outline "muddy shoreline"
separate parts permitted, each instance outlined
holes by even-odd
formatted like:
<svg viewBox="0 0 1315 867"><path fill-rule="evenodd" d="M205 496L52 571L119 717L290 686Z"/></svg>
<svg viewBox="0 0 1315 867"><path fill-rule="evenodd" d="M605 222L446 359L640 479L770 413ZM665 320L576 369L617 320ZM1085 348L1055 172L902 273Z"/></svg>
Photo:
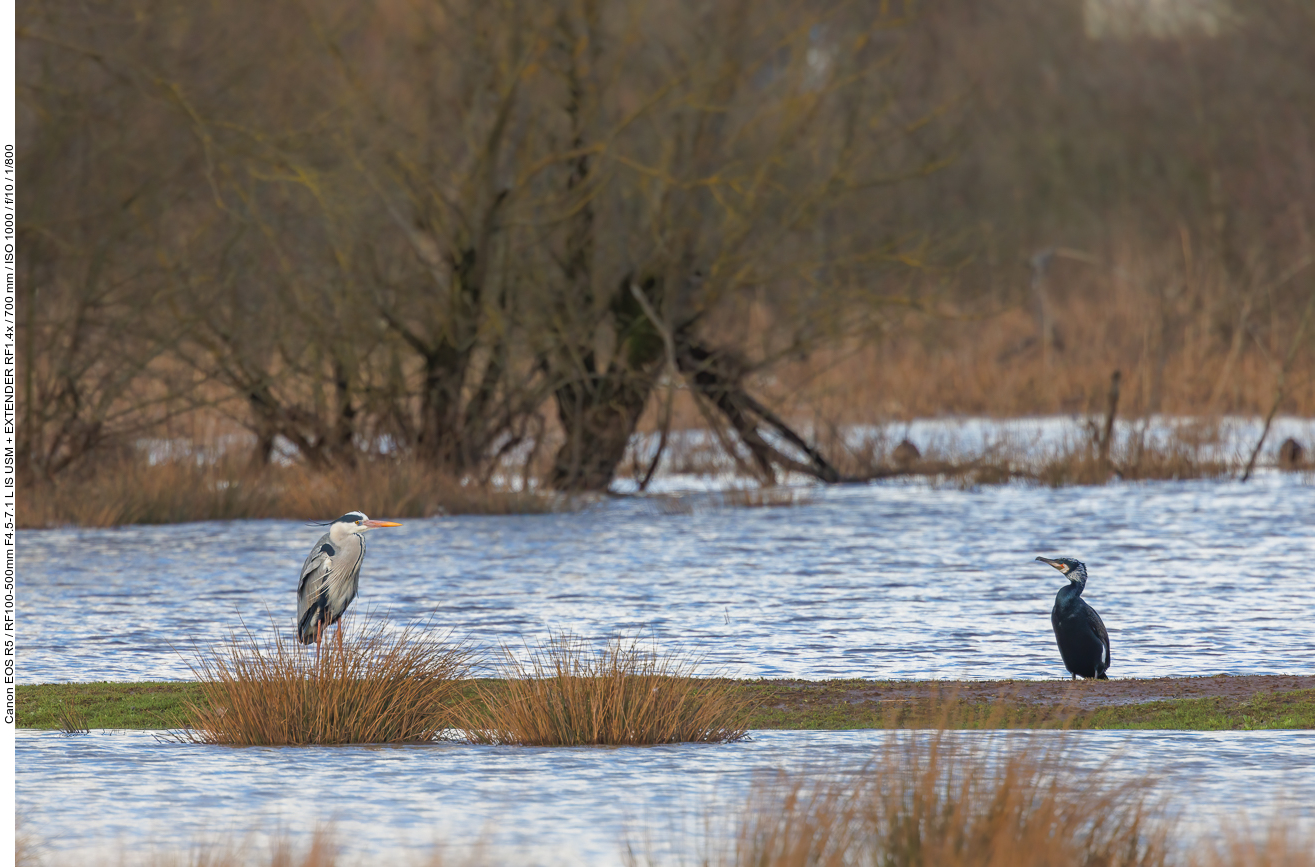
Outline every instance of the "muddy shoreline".
<svg viewBox="0 0 1315 867"><path fill-rule="evenodd" d="M1014 704L1060 707L1083 711L1109 707L1185 699L1220 698L1235 701L1244 701L1263 694L1315 689L1315 675L1217 675L1201 677L1130 679L1114 679L1107 681L1066 680L1044 681L1005 680L997 681L828 681L782 680L761 681L799 695L802 699L831 697L849 704L880 703L954 699L972 704L1004 701Z"/></svg>

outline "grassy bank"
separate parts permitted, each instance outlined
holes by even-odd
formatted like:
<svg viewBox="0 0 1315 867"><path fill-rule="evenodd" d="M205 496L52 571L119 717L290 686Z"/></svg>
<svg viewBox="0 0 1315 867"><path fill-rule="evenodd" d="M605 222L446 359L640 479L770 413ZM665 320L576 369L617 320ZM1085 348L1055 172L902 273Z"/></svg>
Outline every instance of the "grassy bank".
<svg viewBox="0 0 1315 867"><path fill-rule="evenodd" d="M944 727L965 729L1026 728L1232 730L1315 728L1315 688L1288 689L1261 678L1170 678L1151 681L1113 681L1109 684L1049 682L994 682L987 691L982 683L770 680L732 681L731 686L755 707L749 719L749 729L827 730ZM189 682L22 684L17 690L18 727L55 730L70 708L92 729L161 729L176 724L185 703L205 701L199 685ZM495 696L509 687L504 680L470 681L458 700ZM1186 692L1201 693L1167 699L1159 696Z"/></svg>

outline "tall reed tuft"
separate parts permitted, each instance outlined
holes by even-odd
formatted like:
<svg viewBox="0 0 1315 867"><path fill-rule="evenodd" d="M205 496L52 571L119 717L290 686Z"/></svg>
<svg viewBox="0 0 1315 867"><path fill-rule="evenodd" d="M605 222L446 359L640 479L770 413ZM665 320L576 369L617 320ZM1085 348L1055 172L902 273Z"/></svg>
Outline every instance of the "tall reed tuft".
<svg viewBox="0 0 1315 867"><path fill-rule="evenodd" d="M475 711L462 727L466 738L477 743L546 746L601 745L642 745L687 742L725 744L745 737L751 704L726 680L693 676L698 664L643 648L635 642L616 638L597 649L581 638L568 634L552 635L543 647L527 652L527 661L517 661L509 648L504 648L503 683L480 683L476 689L484 709Z"/></svg>
<svg viewBox="0 0 1315 867"><path fill-rule="evenodd" d="M783 773L761 780L731 818L728 833L710 835L712 850L701 864L770 867L866 864L899 867L1156 867L1169 863L1172 825L1161 806L1150 801L1144 783L1115 783L1099 772L1074 770L1071 761L1073 751L1004 737L983 748L942 731L893 734L877 759L861 770L823 777Z"/></svg>
<svg viewBox="0 0 1315 867"><path fill-rule="evenodd" d="M473 651L465 645L430 636L414 624L392 632L383 620L353 624L339 648L334 634L327 636L320 651L288 642L275 628L272 638L261 641L248 630L220 646L199 652L192 666L204 699L186 705L177 738L192 743L247 745L295 745L365 743L423 743L438 740L451 724L473 663Z"/></svg>

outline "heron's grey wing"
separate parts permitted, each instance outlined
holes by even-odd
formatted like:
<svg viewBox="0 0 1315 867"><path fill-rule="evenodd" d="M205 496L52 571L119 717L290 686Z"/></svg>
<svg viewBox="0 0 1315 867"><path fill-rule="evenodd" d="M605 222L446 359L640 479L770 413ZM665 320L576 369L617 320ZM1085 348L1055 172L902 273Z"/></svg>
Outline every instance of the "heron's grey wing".
<svg viewBox="0 0 1315 867"><path fill-rule="evenodd" d="M359 578L365 552L365 543L363 535L356 534L344 539L333 558L332 566L325 574L325 583L330 613L330 622L336 621L342 615L357 593Z"/></svg>
<svg viewBox="0 0 1315 867"><path fill-rule="evenodd" d="M304 643L314 642L315 623L324 617L320 609L327 609L327 592L328 580L334 566L333 558L337 553L326 532L315 544L302 566L298 590L298 620L299 636Z"/></svg>
<svg viewBox="0 0 1315 867"><path fill-rule="evenodd" d="M1109 636L1106 628L1098 613L1090 605L1086 605L1086 614L1089 624L1103 644L1105 649L1104 667L1107 669L1111 661Z"/></svg>

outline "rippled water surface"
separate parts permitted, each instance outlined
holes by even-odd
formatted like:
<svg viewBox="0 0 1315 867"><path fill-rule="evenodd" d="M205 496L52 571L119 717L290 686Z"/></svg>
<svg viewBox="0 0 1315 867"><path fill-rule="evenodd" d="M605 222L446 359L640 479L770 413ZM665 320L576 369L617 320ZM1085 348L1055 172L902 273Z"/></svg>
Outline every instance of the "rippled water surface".
<svg viewBox="0 0 1315 867"><path fill-rule="evenodd" d="M407 863L439 844L461 850L484 843L495 864L619 864L625 840L665 861L699 846L703 807L741 804L754 777L780 768L815 776L860 768L890 743L881 732L759 732L749 742L720 746L671 746L644 748L503 748L456 745L416 747L234 748L157 743L148 733L119 732L67 737L51 732L21 731L18 744L18 800L23 826L69 863L117 851L142 854L154 849L179 849L224 838L250 839L263 846L268 835L282 832L303 845L318 823L331 822L348 855L375 863ZM1309 805L1315 802L1315 732L1083 732L1068 757L1076 767L1104 767L1117 780L1155 775L1183 821L1185 840L1219 829L1221 820L1264 827L1279 814L1309 831ZM963 732L950 735L979 745L989 742L1036 751L1062 734L985 734Z"/></svg>
<svg viewBox="0 0 1315 867"><path fill-rule="evenodd" d="M707 497L688 499L682 511L645 500L612 500L576 513L535 516L434 518L372 533L357 604L398 622L427 616L480 644L537 642L551 630L570 630L593 638L619 633L658 640L659 646L700 653L732 675L893 678L1046 678L1064 676L1047 616L1064 578L1032 557L1070 555L1089 563L1088 601L1102 614L1111 634L1114 677L1235 673L1302 673L1315 657L1315 580L1315 487L1301 476L1270 471L1250 481L1187 481L1053 489L1014 484L969 490L905 482L814 490L806 505L772 508L723 508ZM22 589L21 681L28 682L189 678L190 641L220 640L242 621L259 631L293 624L298 567L322 529L288 521L243 521L147 527L26 531L19 536Z"/></svg>
<svg viewBox="0 0 1315 867"><path fill-rule="evenodd" d="M553 629L599 638L620 633L698 655L732 675L891 678L1050 678L1064 676L1049 626L1048 612L1063 577L1032 557L1074 555L1090 565L1087 597L1110 627L1114 678L1223 673L1307 673L1315 656L1315 528L1315 487L1303 476L1265 471L1250 482L1196 481L1053 489L1014 484L973 490L908 482L810 490L808 503L782 508L725 508L709 494L672 501L617 499L568 515L418 519L372 535L357 609L400 623L425 617L484 647L542 640ZM223 748L160 743L147 733L99 732L83 737L20 731L18 796L23 827L66 861L93 855L117 839L130 852L282 831L303 842L318 823L331 821L351 854L387 864L440 843L461 849L485 842L503 863L619 863L624 838L663 855L702 833L698 810L711 799L736 804L755 775L780 768L822 773L863 766L887 741L877 732L764 732L739 745L627 749L545 749L472 747ZM321 529L290 521L248 521L96 530L25 531L19 536L21 588L20 681L27 682L190 678L191 643L219 641L244 622L257 633L292 627L298 568ZM1265 823L1286 806L1300 816L1315 799L1315 732L1085 732L1075 736L1071 761L1139 779L1152 770L1196 830L1217 829L1219 816ZM971 426L934 428L945 450L983 448L997 433ZM1064 426L1048 422L1009 436L1044 445L1067 435Z"/></svg>

